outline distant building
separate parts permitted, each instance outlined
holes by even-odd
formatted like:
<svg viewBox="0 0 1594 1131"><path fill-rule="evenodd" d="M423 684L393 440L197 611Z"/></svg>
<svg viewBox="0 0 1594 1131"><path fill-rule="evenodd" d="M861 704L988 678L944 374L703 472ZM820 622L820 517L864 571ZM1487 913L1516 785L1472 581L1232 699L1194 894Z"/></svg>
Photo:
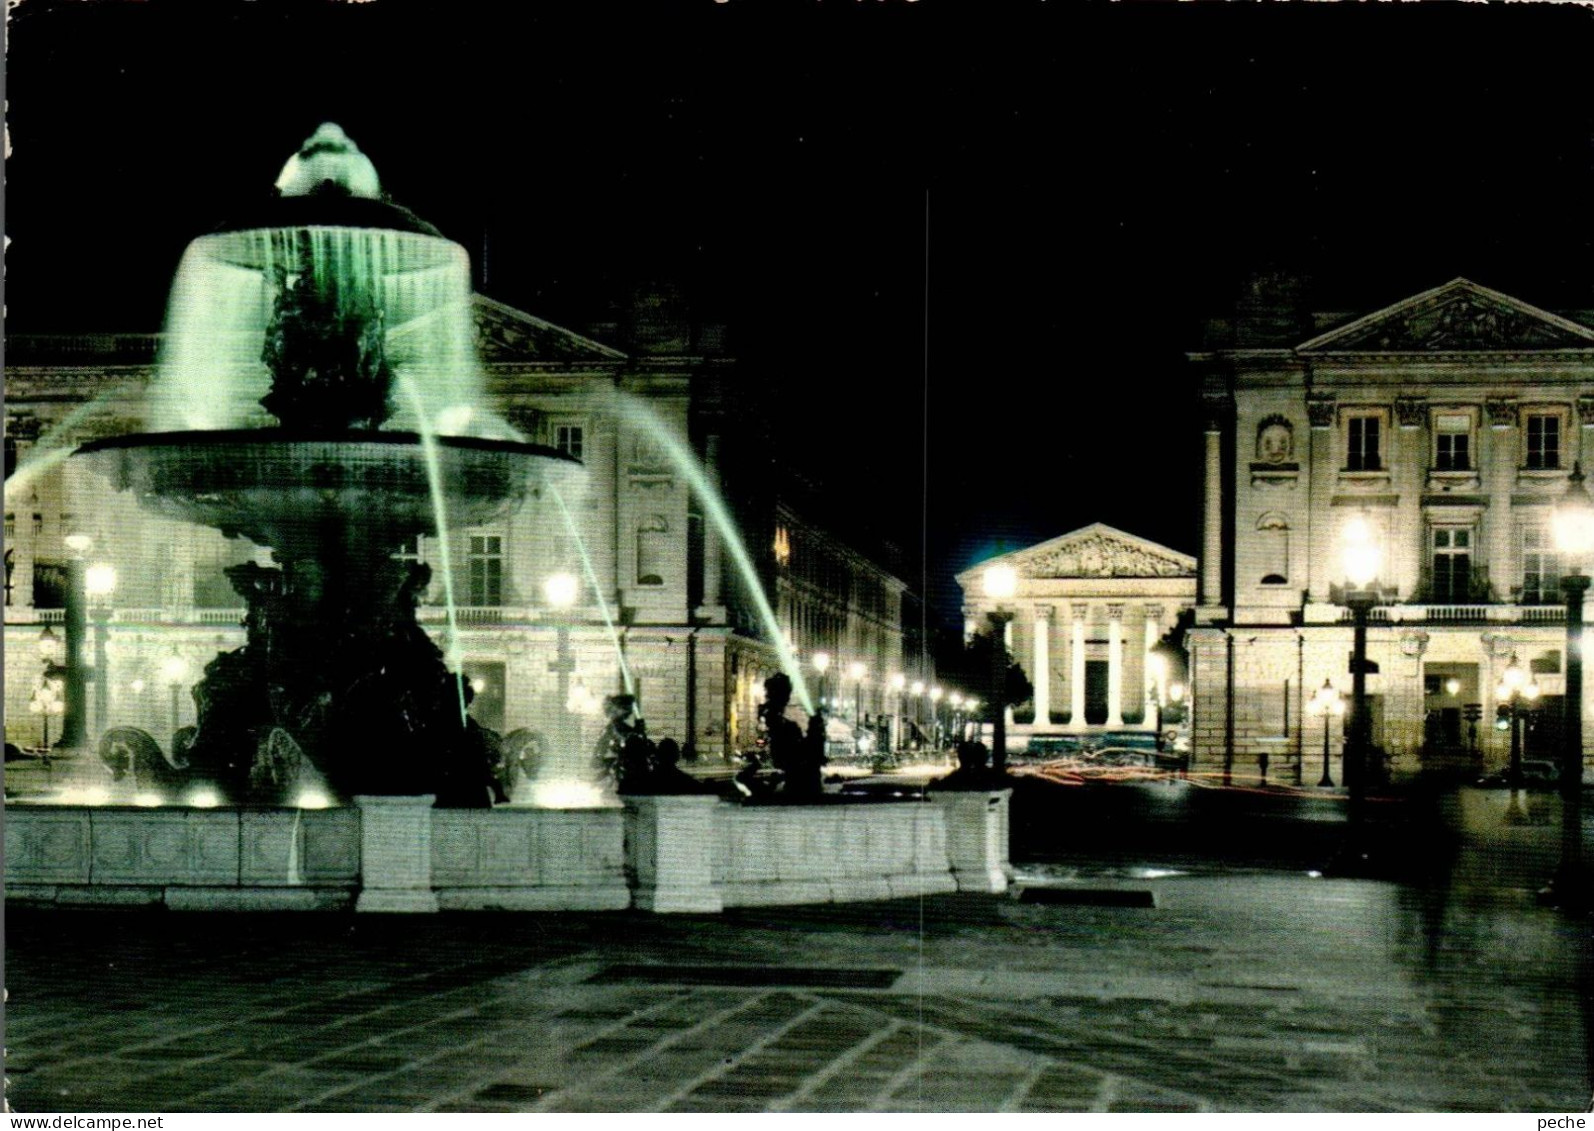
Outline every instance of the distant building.
<svg viewBox="0 0 1594 1131"><path fill-rule="evenodd" d="M646 404L669 434L696 453L710 482L723 485L755 573L775 604L776 623L803 649L817 642L878 671L905 663L903 611L908 587L885 566L784 506L780 476L742 405L721 328L693 325L672 291L644 292L624 317L598 329L627 348L616 349L481 296L474 298L477 339L492 408L526 438L570 453L588 468L586 491L562 503L545 496L494 527L456 531L448 547L423 537L402 552L435 567L419 620L436 639L446 632L442 564L449 557L464 668L478 689L472 711L482 724L502 731L545 727L558 709L559 675L552 667L560 625L568 622L575 661L567 701L597 732L599 699L620 689L616 649L622 650L637 684L651 734L690 742L702 756L718 757L752 745L763 680L781 666L772 637L727 553L725 538L658 437L616 408L615 391ZM195 721L189 689L215 654L243 645L242 606L222 570L245 559L270 564L266 551L204 528L154 516L69 461L50 463L87 439L143 431L159 338L155 335L11 336L7 341L5 672L6 739L28 746L41 740L40 718L27 710L42 670L36 643L45 626L61 622L71 533L92 537L91 560L114 564L118 578L105 615L106 718L87 720L91 736L111 724L138 726L165 743L176 725ZM556 570L582 577L580 606L567 615L547 606L542 582Z"/></svg>
<svg viewBox="0 0 1594 1131"><path fill-rule="evenodd" d="M1206 401L1205 513L1197 625L1191 633L1197 762L1253 773L1264 754L1274 767L1307 765L1317 775L1323 723L1305 715L1312 694L1326 683L1348 696L1351 631L1342 597L1342 538L1353 522L1380 551L1382 603L1373 609L1368 654L1379 670L1367 678L1374 742L1390 754L1396 774L1428 765L1457 769L1504 762L1510 736L1493 728L1502 674L1514 655L1542 692L1526 721L1529 753L1555 751L1564 682L1565 629L1559 580L1570 565L1555 553L1547 524L1577 462L1594 458L1594 319L1586 312L1555 314L1461 278L1370 313L1310 314L1299 288L1285 278L1258 282L1230 319L1214 324L1208 347L1190 354ZM1341 782L1342 726L1330 726L1331 774Z"/></svg>
<svg viewBox="0 0 1594 1131"><path fill-rule="evenodd" d="M1126 727L1154 728L1158 720L1153 705L1159 692L1166 698L1169 688L1156 686L1148 657L1196 598L1196 558L1098 522L1029 548L990 559L957 575L963 591L967 634L983 630L995 603L983 593L984 571L999 564L1013 568L1017 576L1017 593L1000 605L1014 614L1007 627L1009 649L1035 686L1032 703L1015 705L1013 733L1017 739L1039 731L1086 733Z"/></svg>

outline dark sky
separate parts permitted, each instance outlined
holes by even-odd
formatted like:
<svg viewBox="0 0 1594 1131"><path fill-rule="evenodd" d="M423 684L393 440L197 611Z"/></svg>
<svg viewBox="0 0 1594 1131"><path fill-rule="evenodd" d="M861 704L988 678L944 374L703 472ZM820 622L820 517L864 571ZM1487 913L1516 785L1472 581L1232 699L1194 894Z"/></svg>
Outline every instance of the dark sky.
<svg viewBox="0 0 1594 1131"><path fill-rule="evenodd" d="M1202 319L1224 312L1247 271L1273 264L1311 275L1319 307L1367 310L1462 274L1549 308L1594 307L1594 100L1588 91L1594 12L1568 5L1200 5L844 0L534 4L23 2L10 17L7 305L12 330L156 330L170 274L184 243L270 184L285 157L323 120L337 120L374 160L389 192L487 260L486 292L559 323L582 326L643 279L678 280L703 319L729 322L749 379L782 383L791 460L837 487L836 510L916 550L926 507L931 591L944 600L951 571L996 548L1015 548L1100 519L1193 552L1198 534L1197 420L1182 351L1199 346Z"/></svg>

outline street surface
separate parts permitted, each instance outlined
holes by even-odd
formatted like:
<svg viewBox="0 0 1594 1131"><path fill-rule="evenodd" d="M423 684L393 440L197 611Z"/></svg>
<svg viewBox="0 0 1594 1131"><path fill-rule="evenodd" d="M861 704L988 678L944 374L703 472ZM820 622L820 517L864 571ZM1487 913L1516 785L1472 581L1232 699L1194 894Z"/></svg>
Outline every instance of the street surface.
<svg viewBox="0 0 1594 1131"><path fill-rule="evenodd" d="M1504 824L1505 794L1470 791L1451 808L1457 833L1412 876L1393 880L1313 876L1298 860L1314 853L1323 819L1274 817L1236 840L1246 851L1201 851L1211 827L1192 817L1123 825L1100 853L1080 852L1073 836L1019 864L1015 894L667 918L633 913L387 917L7 910L9 1100L16 1111L1583 1111L1589 1104L1590 920L1537 906L1532 890L1557 844L1552 812L1540 805L1520 823ZM1125 816L1095 798L1074 832L1099 833ZM1176 787L1161 796L1108 795L1130 810L1171 803Z"/></svg>

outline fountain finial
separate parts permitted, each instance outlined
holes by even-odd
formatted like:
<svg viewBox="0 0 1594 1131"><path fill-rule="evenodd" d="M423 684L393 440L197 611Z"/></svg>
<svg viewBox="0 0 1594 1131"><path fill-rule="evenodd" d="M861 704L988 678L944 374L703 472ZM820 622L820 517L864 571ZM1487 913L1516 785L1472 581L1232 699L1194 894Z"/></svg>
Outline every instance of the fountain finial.
<svg viewBox="0 0 1594 1131"><path fill-rule="evenodd" d="M280 195L289 197L319 195L334 195L381 199L380 181L373 164L336 123L322 123L286 163L274 184Z"/></svg>

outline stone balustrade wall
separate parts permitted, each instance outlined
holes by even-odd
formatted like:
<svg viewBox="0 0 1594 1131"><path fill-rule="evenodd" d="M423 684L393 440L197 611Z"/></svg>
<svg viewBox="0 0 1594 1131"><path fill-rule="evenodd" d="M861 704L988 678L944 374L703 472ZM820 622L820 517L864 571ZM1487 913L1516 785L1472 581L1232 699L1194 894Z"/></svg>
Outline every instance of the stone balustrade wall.
<svg viewBox="0 0 1594 1131"><path fill-rule="evenodd" d="M62 905L126 904L225 910L348 909L367 911L640 909L661 912L715 912L729 906L823 903L897 898L952 891L1002 892L1007 876L1007 792L934 795L930 802L747 806L703 796L632 797L619 809L550 810L510 807L485 810L433 809L430 798L362 798L352 807L321 810L146 809L126 807L10 806L5 813L5 893L8 901Z"/></svg>

